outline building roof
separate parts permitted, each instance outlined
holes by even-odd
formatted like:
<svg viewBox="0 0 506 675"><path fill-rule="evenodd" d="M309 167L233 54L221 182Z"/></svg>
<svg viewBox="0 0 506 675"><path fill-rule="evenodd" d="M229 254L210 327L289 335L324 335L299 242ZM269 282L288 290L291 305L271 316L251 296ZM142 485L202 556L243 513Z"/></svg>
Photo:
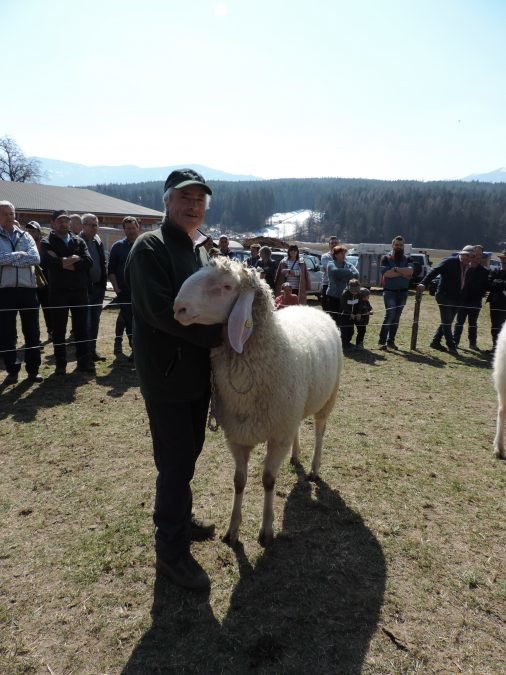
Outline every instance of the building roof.
<svg viewBox="0 0 506 675"><path fill-rule="evenodd" d="M89 189L82 188L51 186L41 184L0 181L0 200L10 201L19 211L28 210L32 212L51 212L58 209L64 209L70 212L103 214L123 216L129 215L141 217L162 218L162 212L99 193Z"/></svg>

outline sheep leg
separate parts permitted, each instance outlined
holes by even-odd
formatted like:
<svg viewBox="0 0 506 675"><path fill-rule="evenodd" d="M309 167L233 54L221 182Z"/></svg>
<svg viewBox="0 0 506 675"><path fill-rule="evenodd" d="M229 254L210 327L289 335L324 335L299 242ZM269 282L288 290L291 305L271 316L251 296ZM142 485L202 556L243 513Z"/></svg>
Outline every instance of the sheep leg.
<svg viewBox="0 0 506 675"><path fill-rule="evenodd" d="M317 480L321 462L323 439L326 427L326 417L318 417L316 415L314 420L315 426L315 444L310 475L309 476L309 480Z"/></svg>
<svg viewBox="0 0 506 675"><path fill-rule="evenodd" d="M290 464L297 466L301 465L300 464L299 457L300 448L299 433L299 427L295 435L292 447L291 457L290 460Z"/></svg>
<svg viewBox="0 0 506 675"><path fill-rule="evenodd" d="M244 491L247 481L248 461L252 447L229 442L229 447L235 459L234 488L234 496L233 505L230 523L228 530L223 540L231 546L235 546L238 541L239 529L242 519L242 506Z"/></svg>
<svg viewBox="0 0 506 675"><path fill-rule="evenodd" d="M265 459L262 480L264 491L264 503L262 525L259 534L258 540L261 545L265 547L269 545L273 539L273 526L274 514L273 509L275 480L280 466L283 459L288 453L289 449L286 445L273 444L268 442L267 447L267 454Z"/></svg>
<svg viewBox="0 0 506 675"><path fill-rule="evenodd" d="M504 427L506 412L506 407L500 397L498 403L496 434L494 441L494 453L496 457L502 459L506 459L504 448Z"/></svg>

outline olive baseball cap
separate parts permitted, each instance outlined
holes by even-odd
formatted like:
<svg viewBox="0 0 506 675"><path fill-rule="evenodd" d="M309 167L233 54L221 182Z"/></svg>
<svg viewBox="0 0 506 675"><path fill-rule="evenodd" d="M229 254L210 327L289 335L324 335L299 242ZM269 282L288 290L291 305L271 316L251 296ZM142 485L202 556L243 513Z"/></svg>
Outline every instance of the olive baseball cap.
<svg viewBox="0 0 506 675"><path fill-rule="evenodd" d="M204 189L207 194L212 195L212 190L206 183L205 179L200 174L193 170L187 168L185 169L176 170L170 173L165 182L164 187L164 191L166 191L170 188L179 189L192 185L199 185Z"/></svg>

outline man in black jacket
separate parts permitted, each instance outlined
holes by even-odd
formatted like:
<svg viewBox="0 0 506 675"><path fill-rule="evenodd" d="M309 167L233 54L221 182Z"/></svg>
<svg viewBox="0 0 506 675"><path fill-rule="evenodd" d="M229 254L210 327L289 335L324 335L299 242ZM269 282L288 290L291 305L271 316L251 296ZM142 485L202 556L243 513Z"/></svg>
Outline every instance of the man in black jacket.
<svg viewBox="0 0 506 675"><path fill-rule="evenodd" d="M452 325L458 310L462 304L463 290L467 273L469 269L471 257L474 256L474 246L468 244L458 254L444 259L428 273L417 287L417 291L423 292L432 280L439 276L440 280L435 297L439 306L441 322L429 345L434 349L441 351L446 351L441 342L444 335L449 352L455 355L458 354L452 331Z"/></svg>
<svg viewBox="0 0 506 675"><path fill-rule="evenodd" d="M95 350L106 287L107 279L106 260L104 246L98 235L98 228L99 224L97 216L91 213L87 213L82 216L82 231L80 235L84 240L93 263L89 271L88 300L88 316L87 325L90 355L94 362L106 360Z"/></svg>
<svg viewBox="0 0 506 675"><path fill-rule="evenodd" d="M458 347L461 337L466 319L468 320L468 337L470 349L478 350L477 338L478 330L477 325L483 297L486 295L488 288L488 269L482 264L483 258L483 247L476 245L474 255L470 256L470 262L462 292L462 304L457 313L455 326L453 335L456 346Z"/></svg>
<svg viewBox="0 0 506 675"><path fill-rule="evenodd" d="M199 591L209 590L210 579L190 553L190 540L214 535L214 525L197 521L192 515L192 495L190 486L197 459L203 447L210 394L210 348L221 344L222 326L183 326L174 319L173 302L185 279L199 268L200 260L194 248L194 240L198 229L203 223L211 192L203 177L191 169L171 172L165 183L165 216L160 229L145 233L136 239L126 263L125 276L130 288L134 320L133 343L136 366L150 424L157 475L154 514L157 571L184 588Z"/></svg>
<svg viewBox="0 0 506 675"><path fill-rule="evenodd" d="M77 369L84 372L94 372L94 366L90 359L87 326L87 315L89 272L92 265L92 261L84 240L80 237L70 233L70 218L65 210L57 210L52 215L53 229L50 234L41 240L41 264L48 270L49 300L53 317L53 342L56 367L55 374L62 375L66 372L67 360L65 340L66 327L70 308L77 361Z"/></svg>

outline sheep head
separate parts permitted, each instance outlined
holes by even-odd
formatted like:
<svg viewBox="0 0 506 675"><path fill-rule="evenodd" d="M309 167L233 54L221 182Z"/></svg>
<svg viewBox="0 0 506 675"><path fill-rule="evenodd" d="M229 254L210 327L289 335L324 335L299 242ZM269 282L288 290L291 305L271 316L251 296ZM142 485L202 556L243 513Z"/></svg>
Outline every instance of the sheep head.
<svg viewBox="0 0 506 675"><path fill-rule="evenodd" d="M174 302L174 314L177 321L186 326L193 324L210 325L220 323L227 323L229 341L236 352L242 353L244 344L251 334L253 329L252 308L256 290L261 282L255 270L246 268L239 263L224 257L212 259L210 265L201 269L189 277L183 284Z"/></svg>

